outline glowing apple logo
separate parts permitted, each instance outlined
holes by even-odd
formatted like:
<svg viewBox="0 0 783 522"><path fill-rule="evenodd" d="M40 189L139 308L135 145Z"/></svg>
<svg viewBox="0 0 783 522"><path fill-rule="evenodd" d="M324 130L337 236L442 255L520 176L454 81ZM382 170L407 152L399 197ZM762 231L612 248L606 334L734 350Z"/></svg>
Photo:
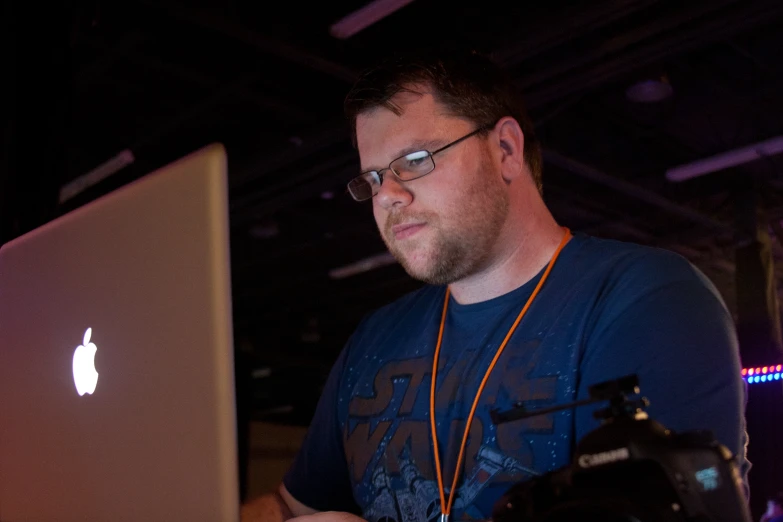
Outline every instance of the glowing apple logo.
<svg viewBox="0 0 783 522"><path fill-rule="evenodd" d="M88 327L84 334L82 345L78 346L75 350L73 358L73 375L76 388L81 397L86 393L92 394L97 386L98 374L94 365L94 359L97 349L96 345L90 341L92 329Z"/></svg>

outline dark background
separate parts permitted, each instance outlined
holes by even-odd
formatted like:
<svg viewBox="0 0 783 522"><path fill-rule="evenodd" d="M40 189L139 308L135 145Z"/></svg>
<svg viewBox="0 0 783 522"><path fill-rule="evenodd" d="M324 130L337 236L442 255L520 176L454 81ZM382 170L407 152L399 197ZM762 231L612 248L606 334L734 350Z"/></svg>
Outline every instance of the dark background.
<svg viewBox="0 0 783 522"><path fill-rule="evenodd" d="M329 36L330 25L364 4L364 0L265 3L245 0L175 2L167 1L40 3L4 2L2 14L2 157L0 181L0 241L7 241L215 140L225 143L229 155L234 313L240 381L248 391L240 405L250 419L306 425L332 362L362 315L418 286L394 263L346 279L330 279L329 271L383 252L369 205L352 202L344 185L359 167L341 111L342 100L358 71L382 53L443 43L467 44L491 53L511 71L527 101L545 148L545 199L559 221L575 230L667 248L685 255L717 284L740 327L745 365L779 362L778 339L783 203L783 156L774 156L679 184L666 181L665 169L783 134L783 4L780 0L468 2L417 0L345 41ZM125 150L130 150L136 162L66 201L59 201L60 188ZM656 104L633 101L627 91L639 81L663 79L672 95ZM779 389L769 385L758 415L783 410ZM765 471L764 435L759 433L755 473L768 475L764 488L770 488L774 471ZM764 418L763 430L780 429L780 414Z"/></svg>

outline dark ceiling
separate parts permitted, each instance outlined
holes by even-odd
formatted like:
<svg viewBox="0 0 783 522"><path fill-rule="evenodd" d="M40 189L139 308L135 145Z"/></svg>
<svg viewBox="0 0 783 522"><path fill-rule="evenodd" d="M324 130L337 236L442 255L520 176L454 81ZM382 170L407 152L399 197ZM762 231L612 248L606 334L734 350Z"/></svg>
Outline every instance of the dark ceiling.
<svg viewBox="0 0 783 522"><path fill-rule="evenodd" d="M5 8L17 62L12 124L7 126L6 143L18 143L4 181L8 220L23 202L49 220L212 141L223 141L229 154L235 330L243 368L255 369L253 409L256 418L293 423L307 422L325 375L343 343L364 314L418 286L394 263L345 279L330 279L329 271L386 251L375 229L369 205L355 204L345 192L345 182L359 167L342 116L342 100L357 72L380 54L399 48L419 48L442 42L468 44L492 53L511 70L525 96L545 147L545 198L558 219L573 229L672 249L688 257L715 282L735 312L735 205L737 194L750 190L757 194L761 218L773 237L775 257L781 267L780 221L783 216L783 159L772 157L682 183L666 181L666 169L783 134L783 4L780 0L471 2L416 0L349 39L330 37L330 25L365 4L367 0L327 2L169 1L83 2L71 11L37 13L32 6ZM131 150L136 162L64 203L54 201L61 186L102 164L124 150ZM673 95L654 104L631 101L625 91L636 82L666 77ZM41 155L36 167L21 166L23 155ZM18 221L6 226L6 236L25 231ZM43 119L32 126L30 114Z"/></svg>

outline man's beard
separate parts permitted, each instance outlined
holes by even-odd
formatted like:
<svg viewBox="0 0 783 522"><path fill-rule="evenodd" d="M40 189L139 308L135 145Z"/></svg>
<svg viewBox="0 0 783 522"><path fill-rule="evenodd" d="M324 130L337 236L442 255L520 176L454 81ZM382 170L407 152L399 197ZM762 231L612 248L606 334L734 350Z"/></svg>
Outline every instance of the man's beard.
<svg viewBox="0 0 783 522"><path fill-rule="evenodd" d="M497 180L492 180L487 176L480 176L464 195L464 203L458 211L461 221L452 224L450 228L444 229L438 216L432 213L389 214L382 236L389 250L412 278L434 285L445 285L453 283L480 271L488 266L491 261L501 229L508 215L510 204L508 194ZM393 226L405 222L426 222L426 226L421 232L434 236L429 241L427 250L429 258L423 267L420 263L413 263L410 257L416 249L416 236L405 241L412 242L412 248L404 248L394 240Z"/></svg>

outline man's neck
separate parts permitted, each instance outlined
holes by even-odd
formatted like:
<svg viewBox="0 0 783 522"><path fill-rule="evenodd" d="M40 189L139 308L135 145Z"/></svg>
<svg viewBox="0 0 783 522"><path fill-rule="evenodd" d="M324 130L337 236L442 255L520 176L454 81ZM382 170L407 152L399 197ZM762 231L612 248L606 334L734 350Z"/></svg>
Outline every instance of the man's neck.
<svg viewBox="0 0 783 522"><path fill-rule="evenodd" d="M519 234L512 238L506 251L501 252L486 269L449 285L451 295L459 304L471 304L489 300L507 293L523 285L537 275L550 261L563 237L564 229L547 213L534 223L528 223L532 232Z"/></svg>

